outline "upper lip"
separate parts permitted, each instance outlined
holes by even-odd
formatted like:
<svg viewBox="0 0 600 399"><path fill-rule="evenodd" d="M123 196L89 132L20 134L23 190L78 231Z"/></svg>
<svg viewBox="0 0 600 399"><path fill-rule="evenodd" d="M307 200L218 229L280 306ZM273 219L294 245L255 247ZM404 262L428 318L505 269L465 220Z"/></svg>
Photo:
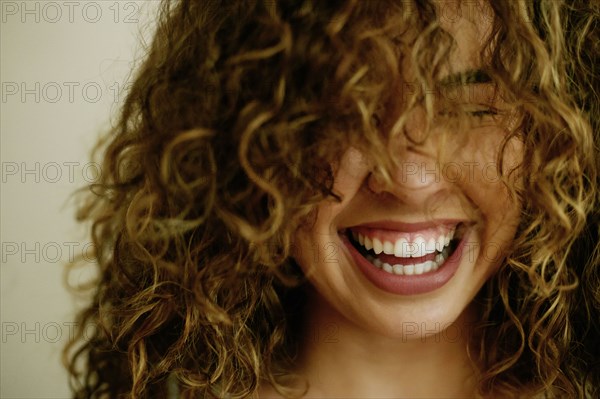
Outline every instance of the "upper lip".
<svg viewBox="0 0 600 399"><path fill-rule="evenodd" d="M374 221L348 227L348 229L352 229L354 227L365 227L375 229L380 229L397 231L402 232L416 232L438 226L446 226L451 227L466 221L461 219L434 219L432 220L413 223L401 222L403 221L384 220Z"/></svg>

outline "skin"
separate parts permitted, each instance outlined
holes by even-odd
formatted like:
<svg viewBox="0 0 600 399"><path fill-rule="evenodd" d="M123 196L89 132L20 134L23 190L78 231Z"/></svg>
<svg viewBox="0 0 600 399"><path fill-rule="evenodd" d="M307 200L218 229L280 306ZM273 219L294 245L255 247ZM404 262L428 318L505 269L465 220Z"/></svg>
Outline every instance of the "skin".
<svg viewBox="0 0 600 399"><path fill-rule="evenodd" d="M417 108L409 112L405 134L420 141L419 145L412 144L400 133L388 143L402 161L392 172L392 184L386 184L376 171L376 164L355 148L349 148L336 168L334 189L343 199L340 203L328 199L319 205L315 224L298 231L294 243L297 249L295 258L310 282L308 288L309 304L305 322L308 326L296 372L305 376L310 385L307 397L383 398L388 397L425 397L430 398L475 397L478 367L468 356L466 346L472 323L477 320L478 310L472 300L483 285L502 265L503 256L509 249L519 221L520 206L490 166L494 166L507 130L491 119L478 120L468 133L467 140L442 140L443 127L426 132L424 110ZM377 288L358 270L339 233L350 227L374 221L387 220L415 223L448 218L470 225L464 236L468 243L455 275L441 288L420 295L396 295ZM473 22L465 18L458 22L439 21L455 39L457 47L450 56L448 74L480 68L483 63L478 56L484 31L489 28L489 20L477 14ZM519 140L513 137L504 151L505 171L518 166L523 156ZM478 111L486 92L485 85L474 85L471 108ZM390 104L391 121L405 112L402 103ZM280 397L266 384L260 391L260 397ZM460 177L443 168L449 162L460 165ZM402 165L417 165L416 173L409 173ZM405 67L404 76L410 81L411 68ZM440 174L422 172L434 170L437 164ZM498 102L493 106L503 108Z"/></svg>

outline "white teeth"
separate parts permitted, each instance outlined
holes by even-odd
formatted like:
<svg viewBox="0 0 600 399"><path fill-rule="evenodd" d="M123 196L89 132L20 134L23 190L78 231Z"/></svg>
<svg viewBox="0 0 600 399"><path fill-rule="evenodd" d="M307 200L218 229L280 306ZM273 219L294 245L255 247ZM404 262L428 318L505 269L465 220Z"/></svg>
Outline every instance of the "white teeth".
<svg viewBox="0 0 600 399"><path fill-rule="evenodd" d="M431 271L432 267L434 263L433 261L427 261L423 263L423 272L426 272L424 273Z"/></svg>
<svg viewBox="0 0 600 399"><path fill-rule="evenodd" d="M379 239L375 238L373 240L373 249L376 254L380 254L383 250L383 246L381 241Z"/></svg>
<svg viewBox="0 0 600 399"><path fill-rule="evenodd" d="M350 230L354 241L358 243L368 251L372 251L378 255L382 253L400 258L413 258L420 257L437 252L443 252L447 248L454 237L456 226L445 234L442 234L437 237L428 237L427 241L423 235L412 236L412 241L408 241L408 237L402 237L394 241L390 241L380 238L370 237ZM440 261L440 254L438 253L435 258L435 262Z"/></svg>
<svg viewBox="0 0 600 399"><path fill-rule="evenodd" d="M394 244L388 241L384 241L383 244L383 251L385 254L394 255Z"/></svg>
<svg viewBox="0 0 600 399"><path fill-rule="evenodd" d="M436 250L440 252L442 251L445 245L445 236L439 236L437 240L435 246L436 246Z"/></svg>
<svg viewBox="0 0 600 399"><path fill-rule="evenodd" d="M428 242L427 241L426 249L428 253L432 253L436 251L436 241L434 238L430 238Z"/></svg>
<svg viewBox="0 0 600 399"><path fill-rule="evenodd" d="M424 263L419 263L414 265L415 268L414 273L417 274L422 274L424 271Z"/></svg>
<svg viewBox="0 0 600 399"><path fill-rule="evenodd" d="M419 257L423 256L427 254L427 251L425 245L425 241L423 237L419 236L415 238L414 243L413 250L411 256L414 257Z"/></svg>
<svg viewBox="0 0 600 399"><path fill-rule="evenodd" d="M420 263L403 265L399 264L391 265L387 262L383 262L378 258L371 255L366 256L367 260L377 267L388 273L398 275L419 275L435 271L445 262L449 254L449 249L445 247L442 253L436 255L434 260L430 260Z"/></svg>
<svg viewBox="0 0 600 399"><path fill-rule="evenodd" d="M400 239L396 241L394 248L394 255L397 257L407 257L407 240L403 238L400 238Z"/></svg>

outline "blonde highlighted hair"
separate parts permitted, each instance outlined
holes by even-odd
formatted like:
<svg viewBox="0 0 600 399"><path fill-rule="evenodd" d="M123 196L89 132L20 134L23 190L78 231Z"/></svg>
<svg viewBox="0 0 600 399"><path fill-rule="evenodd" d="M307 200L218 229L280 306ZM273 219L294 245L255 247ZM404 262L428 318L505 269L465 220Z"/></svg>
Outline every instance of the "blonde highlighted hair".
<svg viewBox="0 0 600 399"><path fill-rule="evenodd" d="M204 396L240 398L255 395L261 380L269 380L281 394L291 395L292 367L298 344L302 275L290 255L293 234L323 199L334 197L332 165L351 143L379 161L384 174L395 162L385 144L388 133L378 128L379 119L399 80L399 59L409 60L416 71L416 85L425 89L435 81L453 40L439 25L439 2L420 1L166 0L161 5L156 34L136 75L117 123L99 144L103 174L84 194L77 218L90 221L98 276L90 305L79 314L77 334L64 351L76 398L166 396L170 380L184 398ZM524 206L513 248L500 271L487 282L477 299L484 311L471 344L481 366L480 394L484 396L520 396L525 390L560 397L600 397L600 304L598 192L599 103L598 99L599 5L552 0L490 2L492 30L485 49L486 72L521 116L518 129L525 150L522 187L515 191ZM427 102L415 92L412 104Z"/></svg>

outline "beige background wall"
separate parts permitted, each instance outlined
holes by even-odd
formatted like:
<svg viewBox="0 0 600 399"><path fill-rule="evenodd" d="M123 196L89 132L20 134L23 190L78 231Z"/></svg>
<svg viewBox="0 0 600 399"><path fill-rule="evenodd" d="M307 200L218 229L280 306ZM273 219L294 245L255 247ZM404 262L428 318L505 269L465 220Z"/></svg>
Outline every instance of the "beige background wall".
<svg viewBox="0 0 600 399"><path fill-rule="evenodd" d="M85 250L87 241L83 228L73 222L73 204L68 195L94 177L99 169L88 161L89 149L99 133L109 125L109 116L119 108L132 61L141 54L139 42L142 37L149 37L153 27L149 16L159 3L155 0L137 1L106 0L90 1L1 1L0 64L1 96L0 100L1 170L1 233L0 308L1 333L0 350L0 398L65 398L69 396L66 375L60 364L60 351L72 330L72 313L76 303L63 286L63 265L73 256Z"/></svg>

